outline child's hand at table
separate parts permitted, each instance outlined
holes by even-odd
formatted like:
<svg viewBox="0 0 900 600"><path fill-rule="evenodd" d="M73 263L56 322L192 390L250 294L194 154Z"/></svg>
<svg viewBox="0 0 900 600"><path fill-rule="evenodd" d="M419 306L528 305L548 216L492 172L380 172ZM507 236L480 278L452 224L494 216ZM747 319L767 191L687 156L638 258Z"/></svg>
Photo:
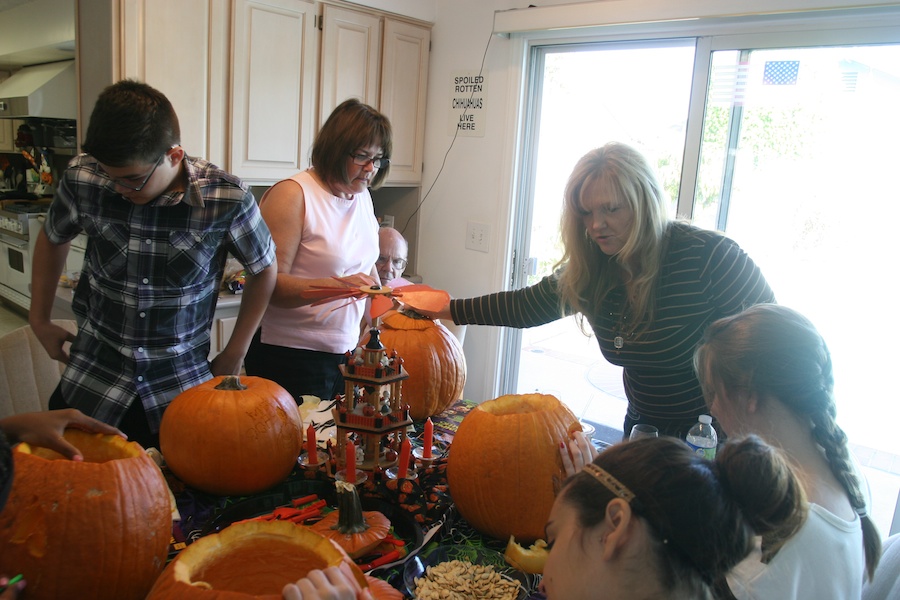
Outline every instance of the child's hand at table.
<svg viewBox="0 0 900 600"><path fill-rule="evenodd" d="M311 570L306 577L294 583L288 584L282 589L283 600L373 600L370 592L366 589L362 589L348 564L343 563L338 567L330 567L323 570Z"/></svg>

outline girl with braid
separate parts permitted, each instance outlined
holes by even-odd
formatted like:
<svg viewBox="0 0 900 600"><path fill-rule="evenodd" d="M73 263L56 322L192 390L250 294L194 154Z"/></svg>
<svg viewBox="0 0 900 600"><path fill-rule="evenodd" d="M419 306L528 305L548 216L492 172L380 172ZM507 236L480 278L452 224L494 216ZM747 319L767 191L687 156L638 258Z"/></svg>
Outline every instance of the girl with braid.
<svg viewBox="0 0 900 600"><path fill-rule="evenodd" d="M881 538L868 515L862 480L852 463L847 436L835 421L836 409L833 393L834 380L831 357L825 342L811 322L791 308L762 303L711 324L696 352L694 361L709 409L729 436L755 434L784 452L802 483L809 502L809 515L801 530L767 561L758 549L730 573L727 579L731 593L740 600L769 598L818 600L860 598L864 576L872 577L880 555Z"/></svg>

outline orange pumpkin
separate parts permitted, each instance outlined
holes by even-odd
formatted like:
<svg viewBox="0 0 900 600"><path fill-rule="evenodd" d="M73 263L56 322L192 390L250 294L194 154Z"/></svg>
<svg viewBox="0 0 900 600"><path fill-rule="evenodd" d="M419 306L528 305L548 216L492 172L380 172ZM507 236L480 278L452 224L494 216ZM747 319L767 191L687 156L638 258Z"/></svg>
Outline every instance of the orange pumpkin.
<svg viewBox="0 0 900 600"><path fill-rule="evenodd" d="M274 382L262 377L218 377L187 390L178 395L165 410L160 429L160 446L167 465L180 480L192 487L215 495L240 495L260 492L285 479L295 465L302 446L302 422L296 402L286 390Z"/></svg>
<svg viewBox="0 0 900 600"><path fill-rule="evenodd" d="M403 360L410 377L402 383L402 397L404 402L409 405L411 417L415 420L423 420L442 411L462 396L466 378L466 364L462 346L454 335L441 323L410 312L389 311L382 318L380 339L389 353L395 349Z"/></svg>
<svg viewBox="0 0 900 600"><path fill-rule="evenodd" d="M519 540L532 542L541 537L556 494L566 474L559 453L559 443L568 439L570 431L580 429L577 419L571 411L554 396L541 394L505 395L483 403L467 414L460 424L450 447L447 470L450 493L461 515L478 531L504 541L512 535Z"/></svg>
<svg viewBox="0 0 900 600"><path fill-rule="evenodd" d="M79 449L84 458L83 462L71 461L50 450L19 444L14 450L14 483L7 503L0 515L0 564L6 574L22 573L27 581L27 599L79 598L104 599L141 598L145 596L164 567L172 531L172 507L165 479L157 466L138 444L119 437L68 429L64 438Z"/></svg>
<svg viewBox="0 0 900 600"><path fill-rule="evenodd" d="M338 498L338 510L333 511L311 526L312 530L336 543L352 558L358 558L367 554L379 544L390 532L391 521L380 511L363 511L356 486L337 480Z"/></svg>
<svg viewBox="0 0 900 600"><path fill-rule="evenodd" d="M302 578L311 570L337 566L347 558L340 548L308 528L285 521L244 521L232 525L217 533L200 538L185 549L168 565L153 587L146 599L153 600L165 599L230 600L253 598L280 599L283 586ZM354 566L356 578L362 587L367 586L362 573Z"/></svg>

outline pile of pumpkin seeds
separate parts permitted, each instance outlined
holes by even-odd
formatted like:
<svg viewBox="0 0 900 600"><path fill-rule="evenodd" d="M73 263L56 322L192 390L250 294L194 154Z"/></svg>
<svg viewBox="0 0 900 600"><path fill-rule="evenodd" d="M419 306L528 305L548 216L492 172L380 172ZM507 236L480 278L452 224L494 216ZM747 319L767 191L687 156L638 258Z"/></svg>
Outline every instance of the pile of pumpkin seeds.
<svg viewBox="0 0 900 600"><path fill-rule="evenodd" d="M503 576L490 565L475 565L466 561L452 560L427 567L425 576L415 579L416 588L415 595L420 600L516 600L520 591L520 583Z"/></svg>

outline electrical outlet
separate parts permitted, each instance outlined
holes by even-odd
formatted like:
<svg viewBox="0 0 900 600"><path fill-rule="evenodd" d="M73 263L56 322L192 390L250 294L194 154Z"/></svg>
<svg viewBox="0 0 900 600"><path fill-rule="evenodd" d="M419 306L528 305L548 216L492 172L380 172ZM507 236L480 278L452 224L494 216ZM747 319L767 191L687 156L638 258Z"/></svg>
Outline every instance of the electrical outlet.
<svg viewBox="0 0 900 600"><path fill-rule="evenodd" d="M490 232L490 228L487 224L472 222L468 222L467 225L465 248L486 253L489 252Z"/></svg>

